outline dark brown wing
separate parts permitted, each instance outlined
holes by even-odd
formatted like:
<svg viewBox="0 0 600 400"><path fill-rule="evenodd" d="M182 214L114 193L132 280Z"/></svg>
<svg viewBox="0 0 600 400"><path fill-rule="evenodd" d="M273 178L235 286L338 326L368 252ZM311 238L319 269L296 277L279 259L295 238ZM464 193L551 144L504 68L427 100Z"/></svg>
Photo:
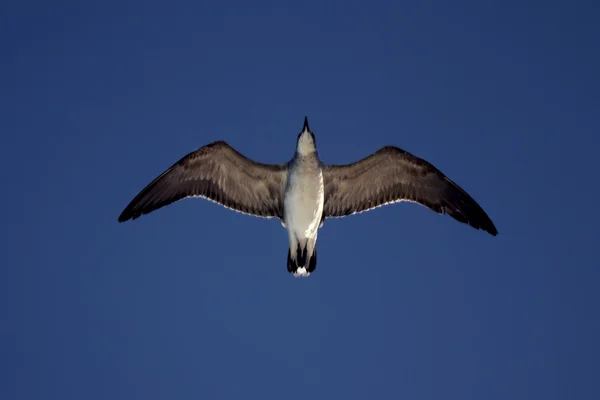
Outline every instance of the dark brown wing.
<svg viewBox="0 0 600 400"><path fill-rule="evenodd" d="M283 218L283 195L287 173L285 165L270 165L257 163L245 157L226 143L221 141L208 145L188 154L155 179L137 195L119 216L119 222L137 218L176 201L188 197L203 197L237 211L261 217L272 217Z"/></svg>
<svg viewBox="0 0 600 400"><path fill-rule="evenodd" d="M369 210L387 204L403 201L412 201L425 206L439 213L445 213L457 220L478 229L482 229L493 235L498 234L495 226L480 206L461 188L428 162L398 148L388 146L365 158L352 164L344 165L329 165L324 167L325 202L324 217L340 217Z"/></svg>

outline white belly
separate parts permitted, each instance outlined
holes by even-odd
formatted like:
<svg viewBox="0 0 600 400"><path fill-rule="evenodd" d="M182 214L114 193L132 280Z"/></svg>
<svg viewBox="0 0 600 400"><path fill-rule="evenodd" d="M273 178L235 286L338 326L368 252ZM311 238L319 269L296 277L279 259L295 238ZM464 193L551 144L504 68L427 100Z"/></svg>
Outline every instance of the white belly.
<svg viewBox="0 0 600 400"><path fill-rule="evenodd" d="M323 177L320 169L310 174L296 173L292 173L289 178L288 188L284 200L284 215L285 221L288 231L298 239L311 238L315 238L320 223L323 210L324 196Z"/></svg>

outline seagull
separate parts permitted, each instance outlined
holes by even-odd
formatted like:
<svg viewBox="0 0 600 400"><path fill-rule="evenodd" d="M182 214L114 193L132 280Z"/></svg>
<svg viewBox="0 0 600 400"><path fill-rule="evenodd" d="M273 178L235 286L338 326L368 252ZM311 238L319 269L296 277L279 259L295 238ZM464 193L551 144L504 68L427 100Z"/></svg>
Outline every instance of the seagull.
<svg viewBox="0 0 600 400"><path fill-rule="evenodd" d="M496 236L498 232L490 218L471 196L430 163L397 147L386 146L365 158L347 165L332 165L323 163L318 156L315 137L305 116L302 131L298 134L295 153L290 161L284 164L263 164L247 158L224 141L214 142L186 155L147 185L127 206L118 218L119 222L135 219L179 200L190 197L201 197L242 213L265 218L278 218L287 230L289 239L287 270L296 277L307 277L316 269L317 257L316 244L318 231L326 218L344 217L402 201L418 203L440 214L447 214L456 220Z"/></svg>

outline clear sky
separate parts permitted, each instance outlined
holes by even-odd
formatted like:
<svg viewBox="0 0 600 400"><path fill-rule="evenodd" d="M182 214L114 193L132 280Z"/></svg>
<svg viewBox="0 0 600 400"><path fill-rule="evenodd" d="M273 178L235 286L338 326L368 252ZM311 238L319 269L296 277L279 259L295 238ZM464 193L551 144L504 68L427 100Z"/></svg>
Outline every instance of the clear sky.
<svg viewBox="0 0 600 400"><path fill-rule="evenodd" d="M520 1L401 2L397 1L62 2L3 2L0 8L0 142L2 187L0 309L0 399L236 399L598 399L599 324L598 202L599 60L598 6L592 2ZM185 200L129 223L117 224L118 215L137 192L180 157L214 140L225 140L245 155L264 162L286 162L291 156L305 114L316 136L322 160L331 163L352 162L386 145L395 145L430 161L477 199L500 231L496 238L414 204L398 204L344 219L326 221L319 235L317 271L307 279L295 279L286 271L287 234L278 221L243 216L204 200Z"/></svg>

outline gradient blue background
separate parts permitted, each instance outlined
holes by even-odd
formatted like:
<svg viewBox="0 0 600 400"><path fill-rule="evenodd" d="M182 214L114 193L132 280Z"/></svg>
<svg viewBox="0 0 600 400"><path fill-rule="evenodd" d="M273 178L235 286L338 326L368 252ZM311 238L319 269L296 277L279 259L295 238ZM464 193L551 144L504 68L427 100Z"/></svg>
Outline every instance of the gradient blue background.
<svg viewBox="0 0 600 400"><path fill-rule="evenodd" d="M0 399L213 399L254 398L293 399L598 399L599 351L598 175L600 66L597 6L590 2L503 1L431 2L163 2L9 2L0 5L1 75L0 110L2 196L0 308ZM341 220L327 221L319 235L319 264L315 274L302 281L286 272L287 235L278 222L243 216L202 200L186 200L127 224L117 224L118 214L140 189L182 155L221 138L248 156L266 162L287 162L306 114L316 135L322 159L332 163L352 162L385 145L396 145L430 161L468 191L486 210L501 232L496 238L413 204L400 204Z"/></svg>

